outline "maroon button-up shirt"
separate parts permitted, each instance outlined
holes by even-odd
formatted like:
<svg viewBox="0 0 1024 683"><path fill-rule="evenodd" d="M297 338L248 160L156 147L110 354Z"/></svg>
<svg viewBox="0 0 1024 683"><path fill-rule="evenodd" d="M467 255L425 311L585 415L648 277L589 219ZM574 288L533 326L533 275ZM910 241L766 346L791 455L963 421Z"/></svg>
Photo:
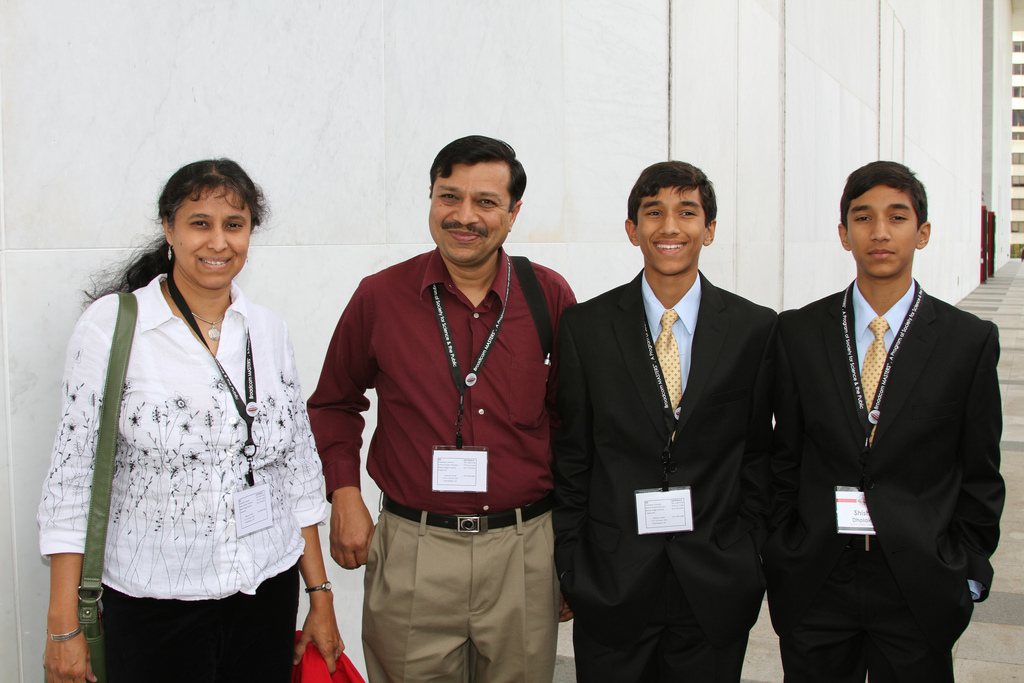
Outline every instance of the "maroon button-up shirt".
<svg viewBox="0 0 1024 683"><path fill-rule="evenodd" d="M329 492L341 487L360 485L360 451L364 421L361 413L370 406L364 392L371 387L377 391L378 422L367 453L367 472L390 498L412 508L445 514L494 513L534 503L552 489L550 440L558 425L555 410L556 359L545 365L536 327L513 269L508 301L503 301L509 265L503 250L499 252L499 269L489 292L476 308L455 286L437 249L386 269L363 280L342 315L330 345L316 391L309 398L308 409ZM436 318L430 285L438 282L463 377L467 374L503 307L507 308L502 326L475 385L466 389L462 430L465 446L488 448L487 493L432 492L431 475L434 446L454 444L459 399ZM576 300L565 279L550 269L534 264L556 333L562 311Z"/></svg>

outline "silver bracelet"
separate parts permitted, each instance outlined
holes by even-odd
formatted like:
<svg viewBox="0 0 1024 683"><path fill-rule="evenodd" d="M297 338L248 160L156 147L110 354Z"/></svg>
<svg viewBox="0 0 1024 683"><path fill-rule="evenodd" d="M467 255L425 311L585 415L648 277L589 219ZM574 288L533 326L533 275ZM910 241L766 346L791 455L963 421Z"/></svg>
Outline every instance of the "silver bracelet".
<svg viewBox="0 0 1024 683"><path fill-rule="evenodd" d="M306 593L309 594L319 591L332 591L332 585L330 581L327 581L320 585L304 589Z"/></svg>
<svg viewBox="0 0 1024 683"><path fill-rule="evenodd" d="M59 642L67 641L72 639L82 632L82 627L79 625L77 628L70 632L65 634L50 634L50 639L54 641Z"/></svg>

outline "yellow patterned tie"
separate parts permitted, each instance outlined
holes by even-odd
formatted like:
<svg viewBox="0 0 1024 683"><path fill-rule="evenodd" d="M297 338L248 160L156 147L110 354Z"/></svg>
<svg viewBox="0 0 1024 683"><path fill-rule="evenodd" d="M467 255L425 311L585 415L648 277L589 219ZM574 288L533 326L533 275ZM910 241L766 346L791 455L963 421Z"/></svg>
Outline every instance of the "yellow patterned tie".
<svg viewBox="0 0 1024 683"><path fill-rule="evenodd" d="M871 410L887 354L884 342L884 334L890 328L884 317L879 316L874 318L868 326L874 335L874 339L868 348L865 358L861 377L861 381L867 403L867 410Z"/></svg>
<svg viewBox="0 0 1024 683"><path fill-rule="evenodd" d="M661 331L655 344L655 348L660 366L662 370L666 386L673 409L679 404L682 394L682 388L680 362L677 341L672 332L672 327L675 321L679 319L678 314L672 309L667 309L661 319Z"/></svg>

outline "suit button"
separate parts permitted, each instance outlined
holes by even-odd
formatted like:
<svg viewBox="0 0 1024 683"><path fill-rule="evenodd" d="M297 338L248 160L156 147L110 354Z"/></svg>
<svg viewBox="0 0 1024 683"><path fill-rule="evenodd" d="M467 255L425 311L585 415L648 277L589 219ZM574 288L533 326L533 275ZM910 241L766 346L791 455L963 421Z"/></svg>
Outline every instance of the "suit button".
<svg viewBox="0 0 1024 683"><path fill-rule="evenodd" d="M866 486L867 490L873 490L874 486L875 485L873 480L868 480Z"/></svg>
<svg viewBox="0 0 1024 683"><path fill-rule="evenodd" d="M674 539L674 534L670 534L666 536L666 541L669 542L673 541Z"/></svg>

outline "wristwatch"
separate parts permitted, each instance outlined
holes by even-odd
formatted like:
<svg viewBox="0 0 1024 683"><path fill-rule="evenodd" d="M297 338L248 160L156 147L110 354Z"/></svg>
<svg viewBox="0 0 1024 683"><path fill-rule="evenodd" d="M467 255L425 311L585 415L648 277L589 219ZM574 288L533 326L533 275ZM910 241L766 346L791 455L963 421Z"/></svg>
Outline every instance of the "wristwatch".
<svg viewBox="0 0 1024 683"><path fill-rule="evenodd" d="M307 588L304 591L308 594L319 591L332 591L332 585L330 581L327 581L321 585Z"/></svg>

